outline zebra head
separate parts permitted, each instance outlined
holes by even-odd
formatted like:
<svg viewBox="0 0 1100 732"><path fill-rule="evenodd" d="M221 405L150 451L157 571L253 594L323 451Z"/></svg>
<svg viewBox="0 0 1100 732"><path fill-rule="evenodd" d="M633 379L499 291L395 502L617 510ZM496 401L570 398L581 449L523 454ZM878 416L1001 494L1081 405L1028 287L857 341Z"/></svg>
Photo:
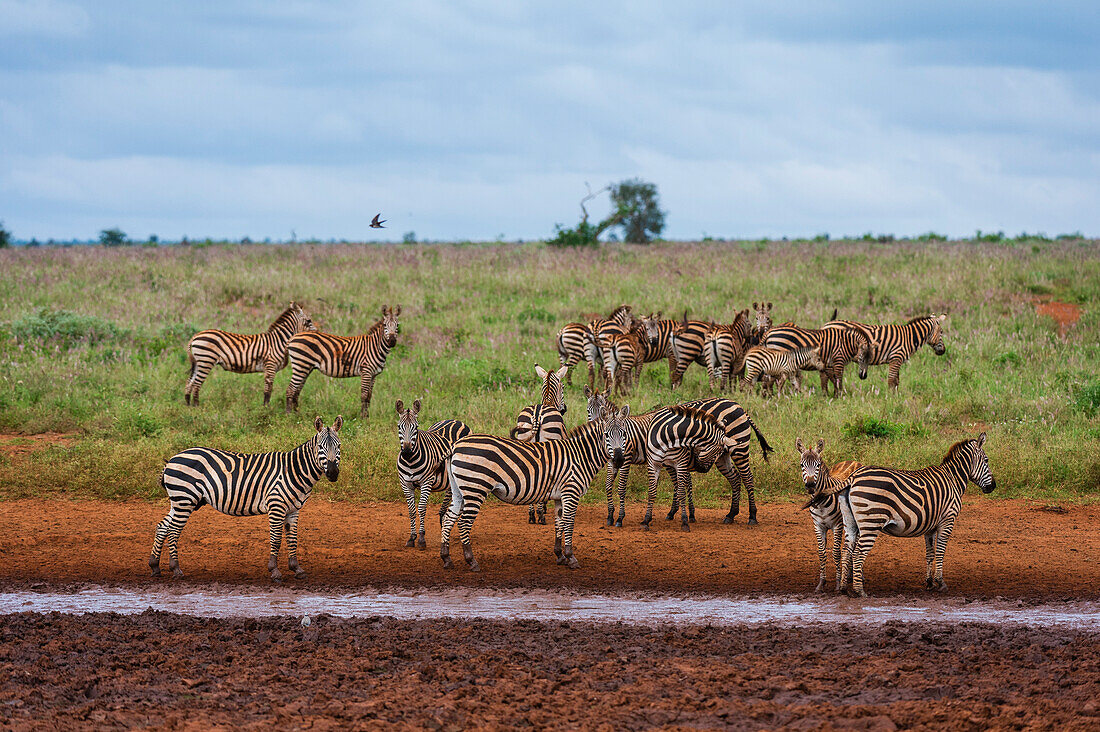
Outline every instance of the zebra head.
<svg viewBox="0 0 1100 732"><path fill-rule="evenodd" d="M703 445L695 452L693 470L702 473L707 473L724 454L736 446L736 438L726 436L720 429L716 435L717 439Z"/></svg>
<svg viewBox="0 0 1100 732"><path fill-rule="evenodd" d="M563 366L556 371L547 371L536 363L535 370L539 378L543 380L542 405L555 408L564 415L568 409L564 399L563 389L561 380L568 371L568 366Z"/></svg>
<svg viewBox="0 0 1100 732"><path fill-rule="evenodd" d="M604 428L605 446L612 465L612 469L617 471L626 463L628 450L628 433L626 421L629 416L629 405L625 405L620 409L609 408Z"/></svg>
<svg viewBox="0 0 1100 732"><path fill-rule="evenodd" d="M924 342L931 346L935 355L943 355L946 350L943 339L942 325L947 315L942 314L937 316L932 315L933 326Z"/></svg>
<svg viewBox="0 0 1100 732"><path fill-rule="evenodd" d="M317 331L317 327L311 317L306 314L300 304L291 301L290 306L293 312L294 324L294 332L295 334L307 331L313 332Z"/></svg>
<svg viewBox="0 0 1100 732"><path fill-rule="evenodd" d="M752 330L752 341L755 345L761 343L767 333L771 329L773 322L770 314L772 307L772 302L753 302L753 309L755 312L755 326Z"/></svg>
<svg viewBox="0 0 1100 732"><path fill-rule="evenodd" d="M649 314L641 319L641 323L649 343L653 347L658 346L660 337L660 321L662 313L658 312Z"/></svg>
<svg viewBox="0 0 1100 732"><path fill-rule="evenodd" d="M383 339L388 349L396 345L397 335L399 331L399 326L398 317L401 311L401 305L395 309L391 307L384 306L382 310L383 320Z"/></svg>
<svg viewBox="0 0 1100 732"><path fill-rule="evenodd" d="M401 457L408 459L412 458L416 451L419 430L417 417L421 407L421 399L415 399L410 409L405 409L402 400L397 400L395 405L398 416L398 437Z"/></svg>
<svg viewBox="0 0 1100 732"><path fill-rule="evenodd" d="M338 433L342 425L342 417L338 416L331 427L326 427L322 418L318 416L315 420L315 427L317 431L315 438L315 458L330 482L336 482L339 475L340 451L340 442Z"/></svg>
<svg viewBox="0 0 1100 732"><path fill-rule="evenodd" d="M606 394L592 389L586 384L584 387L584 394L587 405L587 416L590 423L608 417L615 408L613 404L607 399Z"/></svg>
<svg viewBox="0 0 1100 732"><path fill-rule="evenodd" d="M971 463L969 477L985 494L991 493L996 487L996 482L989 467L988 458L983 448L987 434L983 431L972 443L975 447L973 459Z"/></svg>
<svg viewBox="0 0 1100 732"><path fill-rule="evenodd" d="M849 330L848 334L857 338L858 342L856 353L856 359L858 366L858 375L861 380L867 379L867 371L871 356L872 348L869 340L864 334L854 331Z"/></svg>
<svg viewBox="0 0 1100 732"><path fill-rule="evenodd" d="M823 457L824 439L819 439L815 448L804 449L801 438L796 438L796 448L800 454L801 472L806 490L812 496L818 492L824 482L824 475L827 470Z"/></svg>

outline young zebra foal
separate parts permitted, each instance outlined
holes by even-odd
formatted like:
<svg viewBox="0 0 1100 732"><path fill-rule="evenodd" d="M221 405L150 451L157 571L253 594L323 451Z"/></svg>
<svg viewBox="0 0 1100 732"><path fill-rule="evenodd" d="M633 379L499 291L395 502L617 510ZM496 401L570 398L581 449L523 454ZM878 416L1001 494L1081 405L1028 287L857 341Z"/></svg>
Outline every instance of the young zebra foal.
<svg viewBox="0 0 1100 732"><path fill-rule="evenodd" d="M178 562L178 539L191 513L206 503L223 513L234 516L269 515L270 553L268 564L272 580L279 581L282 576L276 565L284 529L287 537L288 567L298 579L306 576L297 559L297 535L298 513L311 494L314 485L323 475L333 482L339 478L340 442L338 433L342 425L342 417L338 416L331 427L326 427L320 416L315 419L316 434L302 445L287 452L247 454L207 448L192 448L173 456L165 466L160 481L172 503L169 513L157 526L152 552L148 562L154 576L160 576L159 564L163 543L167 539L170 558L169 567L176 578L184 576Z"/></svg>
<svg viewBox="0 0 1100 732"><path fill-rule="evenodd" d="M785 381L790 380L799 392L803 391L800 371L804 368L819 370L825 369L825 364L820 355L818 347L799 348L791 351L782 351L762 346L750 347L745 356L745 374L742 381L743 388L750 388L765 376L779 381L778 389L781 394Z"/></svg>
<svg viewBox="0 0 1100 732"><path fill-rule="evenodd" d="M296 334L317 329L313 322L297 302L291 302L263 334L240 334L217 330L204 330L193 336L188 345L188 355L191 366L190 375L185 390L185 403L191 406L198 406L199 391L213 368L218 365L233 373L264 372L264 406L269 404L275 374L288 364L288 342Z"/></svg>
<svg viewBox="0 0 1100 732"><path fill-rule="evenodd" d="M401 307L395 309L383 306L382 319L373 325L368 333L350 337L318 332L301 333L290 340L288 350L292 373L286 394L286 412L297 411L300 393L307 378L315 368L327 376L337 378L359 377L361 381L361 417L365 419L369 416L369 409L375 378L382 373L389 352L396 345Z"/></svg>
<svg viewBox="0 0 1100 732"><path fill-rule="evenodd" d="M410 525L410 535L405 546L426 549L425 530L427 504L431 493L447 488L445 466L454 442L472 433L470 428L459 420L443 420L435 423L428 430L419 430L417 417L421 407L421 399L415 399L410 409L405 409L402 399L396 401L399 449L397 464L400 486L407 502ZM440 510L440 522L449 504L444 503ZM418 502L414 490L420 490ZM417 534L417 516L419 520L419 534Z"/></svg>
<svg viewBox="0 0 1100 732"><path fill-rule="evenodd" d="M796 438L796 448L800 454L801 473L809 497L802 509L809 509L814 524L819 560L819 581L816 587L817 592L823 591L826 581L827 555L827 533L833 531L833 555L835 570L836 592L841 591L843 573L841 568L842 548L844 541L844 526L839 493L843 488L847 479L862 464L856 461L841 461L830 468L825 463L823 455L824 440L819 438L815 448L804 449L801 438ZM852 554L849 547L849 559Z"/></svg>
<svg viewBox="0 0 1100 732"><path fill-rule="evenodd" d="M996 488L983 447L987 435L983 431L977 438L954 443L940 465L913 471L867 466L857 469L848 479L841 496L846 533L855 539L855 547L851 561L852 592L864 598L863 565L880 532L900 537L924 536L926 544L926 587L946 592L947 586L943 579L943 563L945 551L961 506L962 495L968 482L975 482L986 495Z"/></svg>

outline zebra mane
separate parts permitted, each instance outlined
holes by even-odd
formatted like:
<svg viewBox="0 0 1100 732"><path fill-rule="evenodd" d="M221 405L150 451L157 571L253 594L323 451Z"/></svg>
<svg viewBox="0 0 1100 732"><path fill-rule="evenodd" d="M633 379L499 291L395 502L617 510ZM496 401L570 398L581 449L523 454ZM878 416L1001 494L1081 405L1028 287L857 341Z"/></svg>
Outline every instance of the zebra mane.
<svg viewBox="0 0 1100 732"><path fill-rule="evenodd" d="M371 326L367 332L368 335L372 334L382 329L384 325L384 319L381 319Z"/></svg>
<svg viewBox="0 0 1100 732"><path fill-rule="evenodd" d="M294 312L297 306L295 305L289 305L272 323L268 329L270 331L282 323L290 321L293 317Z"/></svg>
<svg viewBox="0 0 1100 732"><path fill-rule="evenodd" d="M958 455L966 450L972 442L976 442L972 439L965 439L955 443L950 447L941 464L946 464L954 460Z"/></svg>
<svg viewBox="0 0 1100 732"><path fill-rule="evenodd" d="M664 408L668 411L678 415L690 417L702 420L710 423L721 428L722 426L712 414L699 410L696 408L678 404Z"/></svg>
<svg viewBox="0 0 1100 732"><path fill-rule="evenodd" d="M932 315L925 315L921 316L917 316L907 321L906 325L910 325L921 321L929 319L933 317Z"/></svg>
<svg viewBox="0 0 1100 732"><path fill-rule="evenodd" d="M571 430L566 434L566 439L587 435L589 433L598 429L602 430L605 420L601 419L595 421L582 423Z"/></svg>

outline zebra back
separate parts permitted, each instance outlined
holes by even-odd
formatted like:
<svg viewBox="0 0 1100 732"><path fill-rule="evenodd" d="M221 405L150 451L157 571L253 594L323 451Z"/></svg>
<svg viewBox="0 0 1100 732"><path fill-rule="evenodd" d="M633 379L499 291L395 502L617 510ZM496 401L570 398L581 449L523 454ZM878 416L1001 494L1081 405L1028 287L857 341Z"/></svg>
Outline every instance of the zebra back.
<svg viewBox="0 0 1100 732"><path fill-rule="evenodd" d="M711 415L723 428L725 435L735 441L736 445L731 451L735 452L742 451L747 455L750 441L750 432L755 434L760 444L764 461L768 462L769 453L775 452L740 404L732 400L724 398L709 398L700 400L685 402L682 406L695 409Z"/></svg>
<svg viewBox="0 0 1100 732"><path fill-rule="evenodd" d="M654 414L646 439L647 460L652 464L662 464L667 457L683 448L689 448L696 453L696 469L700 472L706 472L720 456L723 451L733 446L734 441L726 437L721 424L710 414L688 406L677 405L657 410Z"/></svg>

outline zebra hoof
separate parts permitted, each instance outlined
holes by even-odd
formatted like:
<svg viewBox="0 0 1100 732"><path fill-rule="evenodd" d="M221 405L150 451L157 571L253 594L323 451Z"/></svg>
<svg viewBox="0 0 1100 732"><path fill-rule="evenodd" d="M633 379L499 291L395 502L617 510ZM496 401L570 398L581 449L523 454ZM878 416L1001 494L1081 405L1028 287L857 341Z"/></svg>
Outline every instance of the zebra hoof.
<svg viewBox="0 0 1100 732"><path fill-rule="evenodd" d="M453 562L448 556L443 559L443 569L453 569Z"/></svg>
<svg viewBox="0 0 1100 732"><path fill-rule="evenodd" d="M674 519L676 515L676 509L672 509L666 516L666 520L670 521Z"/></svg>
<svg viewBox="0 0 1100 732"><path fill-rule="evenodd" d="M931 590L935 589L935 585L934 581L931 577L927 577L925 585L926 589Z"/></svg>
<svg viewBox="0 0 1100 732"><path fill-rule="evenodd" d="M282 573L276 568L271 570L270 576L273 581L277 582L281 582L282 578Z"/></svg>
<svg viewBox="0 0 1100 732"><path fill-rule="evenodd" d="M422 550L426 550L426 542L425 537L422 533L418 538L417 545L418 549Z"/></svg>
<svg viewBox="0 0 1100 732"><path fill-rule="evenodd" d="M148 565L152 571L152 577L160 576L159 558L155 556L150 556L148 561Z"/></svg>
<svg viewBox="0 0 1100 732"><path fill-rule="evenodd" d="M690 525L687 523L682 523L681 530L683 532L690 532L691 530Z"/></svg>
<svg viewBox="0 0 1100 732"><path fill-rule="evenodd" d="M470 560L468 563L468 569L473 572L480 572L480 567L476 560Z"/></svg>
<svg viewBox="0 0 1100 732"><path fill-rule="evenodd" d="M696 519L694 515L692 513L689 517L689 522L691 523L695 523L696 521Z"/></svg>
<svg viewBox="0 0 1100 732"><path fill-rule="evenodd" d="M172 570L173 578L183 578L184 574L182 570L178 567L177 567Z"/></svg>
<svg viewBox="0 0 1100 732"><path fill-rule="evenodd" d="M749 526L753 526L758 525L758 520L754 517L750 517L750 518L747 523Z"/></svg>
<svg viewBox="0 0 1100 732"><path fill-rule="evenodd" d="M937 581L935 591L942 593L947 592L948 588L947 584L941 579Z"/></svg>
<svg viewBox="0 0 1100 732"><path fill-rule="evenodd" d="M616 527L622 527L623 525L623 520L624 519L621 518L617 519L614 525Z"/></svg>
<svg viewBox="0 0 1100 732"><path fill-rule="evenodd" d="M414 536L410 536L410 537L406 542L405 547L413 547L416 545L416 541L415 534Z"/></svg>
<svg viewBox="0 0 1100 732"><path fill-rule="evenodd" d="M577 559L573 556L569 556L565 566L570 569L579 569L580 565Z"/></svg>
<svg viewBox="0 0 1100 732"><path fill-rule="evenodd" d="M722 523L725 524L732 524L734 523L734 519L733 515L726 515L723 519Z"/></svg>
<svg viewBox="0 0 1100 732"><path fill-rule="evenodd" d="M543 514L538 516L538 524L542 525L546 525L547 521L546 520L545 514Z"/></svg>
<svg viewBox="0 0 1100 732"><path fill-rule="evenodd" d="M815 589L815 593L820 593L824 591L825 584L825 580L820 580Z"/></svg>
<svg viewBox="0 0 1100 732"><path fill-rule="evenodd" d="M294 575L295 579L305 579L307 575L304 569L299 568L294 571Z"/></svg>
<svg viewBox="0 0 1100 732"><path fill-rule="evenodd" d="M534 513L535 512L530 512L529 515L529 524L533 525L537 523L536 517Z"/></svg>

